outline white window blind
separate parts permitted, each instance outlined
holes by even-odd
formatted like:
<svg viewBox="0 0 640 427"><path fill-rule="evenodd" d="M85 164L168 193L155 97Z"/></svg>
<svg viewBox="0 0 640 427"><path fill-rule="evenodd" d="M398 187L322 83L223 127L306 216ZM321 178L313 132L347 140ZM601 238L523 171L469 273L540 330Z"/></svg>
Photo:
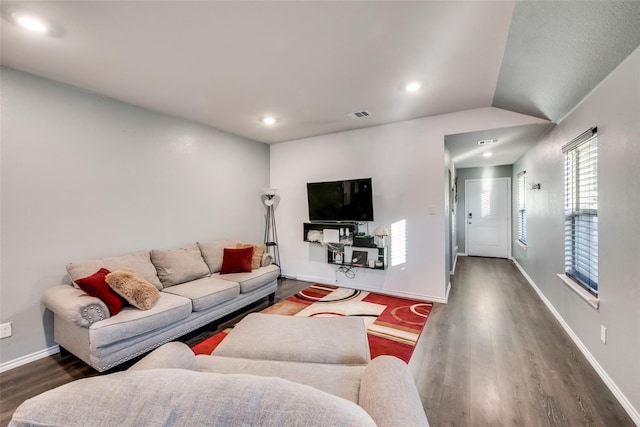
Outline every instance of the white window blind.
<svg viewBox="0 0 640 427"><path fill-rule="evenodd" d="M522 243L526 245L527 243L526 210L526 171L522 171L517 175L518 195L518 240Z"/></svg>
<svg viewBox="0 0 640 427"><path fill-rule="evenodd" d="M598 173L597 128L592 128L563 147L565 170L565 274L594 294L598 294Z"/></svg>

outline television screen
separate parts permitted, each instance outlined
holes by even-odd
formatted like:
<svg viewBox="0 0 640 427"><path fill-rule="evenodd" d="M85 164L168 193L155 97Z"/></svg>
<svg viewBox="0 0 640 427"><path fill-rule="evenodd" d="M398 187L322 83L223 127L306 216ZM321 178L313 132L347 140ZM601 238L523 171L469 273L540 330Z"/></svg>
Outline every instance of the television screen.
<svg viewBox="0 0 640 427"><path fill-rule="evenodd" d="M373 221L373 211L371 178L361 179L328 182L308 183L307 186L309 213L309 220L314 221Z"/></svg>

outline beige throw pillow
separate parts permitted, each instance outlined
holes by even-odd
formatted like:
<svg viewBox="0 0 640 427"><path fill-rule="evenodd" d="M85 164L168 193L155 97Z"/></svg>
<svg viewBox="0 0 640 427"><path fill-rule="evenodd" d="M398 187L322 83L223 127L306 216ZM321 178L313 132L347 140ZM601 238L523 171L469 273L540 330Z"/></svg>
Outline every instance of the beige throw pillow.
<svg viewBox="0 0 640 427"><path fill-rule="evenodd" d="M237 242L230 239L223 239L209 242L197 242L203 258L208 266L211 273L213 274L219 272L221 269L223 261L223 256L224 248L234 248Z"/></svg>
<svg viewBox="0 0 640 427"><path fill-rule="evenodd" d="M166 250L152 250L150 253L152 263L154 264L160 280L164 288L209 276L210 271L202 256L200 249L195 243L184 247Z"/></svg>
<svg viewBox="0 0 640 427"><path fill-rule="evenodd" d="M138 309L145 310L151 309L155 305L159 298L159 293L158 289L147 281L133 270L128 268L115 271L106 275L106 281L113 291L121 296Z"/></svg>
<svg viewBox="0 0 640 427"><path fill-rule="evenodd" d="M252 260L252 269L257 269L261 267L262 257L266 248L265 244L248 244L238 243L235 248L243 248L252 247L254 248Z"/></svg>

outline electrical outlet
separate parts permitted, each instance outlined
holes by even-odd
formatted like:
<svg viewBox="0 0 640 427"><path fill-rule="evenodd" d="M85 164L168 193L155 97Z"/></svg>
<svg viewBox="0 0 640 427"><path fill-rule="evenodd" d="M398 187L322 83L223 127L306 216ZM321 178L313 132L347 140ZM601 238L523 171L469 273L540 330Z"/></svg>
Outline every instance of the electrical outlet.
<svg viewBox="0 0 640 427"><path fill-rule="evenodd" d="M0 339L10 337L12 336L12 322L8 322L0 325Z"/></svg>
<svg viewBox="0 0 640 427"><path fill-rule="evenodd" d="M607 328L603 325L601 325L601 337L600 337L602 342L606 344L606 342Z"/></svg>

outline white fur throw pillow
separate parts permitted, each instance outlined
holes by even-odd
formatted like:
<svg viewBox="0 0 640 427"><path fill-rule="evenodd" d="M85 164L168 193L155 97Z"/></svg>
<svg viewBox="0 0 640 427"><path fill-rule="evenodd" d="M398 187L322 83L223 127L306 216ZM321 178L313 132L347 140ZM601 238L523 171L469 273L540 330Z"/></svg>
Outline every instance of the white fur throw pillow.
<svg viewBox="0 0 640 427"><path fill-rule="evenodd" d="M159 292L157 288L146 280L132 269L124 268L126 269L120 269L106 275L105 279L113 291L121 296L138 309L145 310L151 309L155 305L159 298Z"/></svg>

